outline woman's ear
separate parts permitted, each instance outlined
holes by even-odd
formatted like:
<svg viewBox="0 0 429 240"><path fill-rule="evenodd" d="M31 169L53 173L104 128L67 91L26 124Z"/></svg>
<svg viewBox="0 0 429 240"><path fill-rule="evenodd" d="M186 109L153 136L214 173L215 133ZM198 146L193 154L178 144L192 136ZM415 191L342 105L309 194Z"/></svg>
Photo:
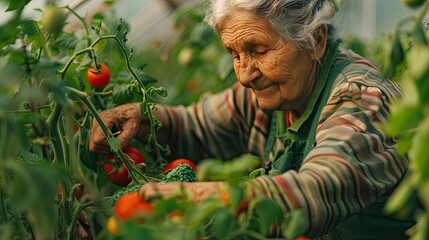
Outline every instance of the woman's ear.
<svg viewBox="0 0 429 240"><path fill-rule="evenodd" d="M321 59L325 52L327 43L328 29L327 25L324 25L320 27L319 34L316 38L317 42L315 47L315 51L313 55L312 54L312 59L318 61Z"/></svg>

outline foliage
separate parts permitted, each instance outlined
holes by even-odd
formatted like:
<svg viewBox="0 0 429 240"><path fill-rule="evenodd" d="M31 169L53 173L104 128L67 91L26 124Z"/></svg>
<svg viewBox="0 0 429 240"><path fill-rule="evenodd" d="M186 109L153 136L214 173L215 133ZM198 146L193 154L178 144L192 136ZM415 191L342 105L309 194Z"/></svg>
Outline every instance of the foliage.
<svg viewBox="0 0 429 240"><path fill-rule="evenodd" d="M427 15L429 7L429 0L420 1L402 1L407 5L416 9L415 15L398 21L396 27L382 38L374 46L374 58L382 64L382 71L386 77L396 80L403 88L404 96L402 100L394 102L391 108L391 114L388 125L384 127L389 134L397 137L398 145L398 151L409 158L409 169L403 180L389 200L385 212L405 217L409 216L417 218L417 224L407 232L412 240L429 239L429 217L429 194L427 190L429 185L429 152L426 145L429 140L429 117L428 113L429 79L429 38L428 23L423 23L423 18Z"/></svg>
<svg viewBox="0 0 429 240"><path fill-rule="evenodd" d="M161 123L151 114L155 105L150 98L157 94L165 96L165 89L153 85L157 82L143 71L145 65L136 65L131 62L133 50L127 47L127 25L119 20L109 20L107 14L95 16L89 23L73 9L68 6L60 6L50 3L41 13L41 20L24 19L21 14L28 1L15 1L3 0L1 4L8 4L8 11L14 11L14 16L5 24L0 26L0 73L2 77L0 88L0 157L0 205L0 238L5 239L74 239L78 237L76 226L83 227L90 235L95 236L100 232L100 225L104 225L106 215L103 214L104 196L109 195L114 188L108 181L101 167L95 163L103 161L105 157L88 152L89 131L93 119L99 123L107 137L112 151L126 165L134 182L147 181L147 177L129 163L112 132L100 121L99 111L130 101L136 101L141 103L142 112L148 116L151 122L152 133ZM102 63L110 68L112 79L106 87L96 89L91 87L85 77L89 65ZM82 26L81 31L64 32L67 15L73 15L81 21ZM166 148L158 144L155 134L152 134L149 143L157 155L152 161L159 164L163 161L160 153ZM86 192L80 200L74 197L76 192L81 190L83 184ZM61 198L56 197L61 184ZM86 223L78 225L78 221Z"/></svg>

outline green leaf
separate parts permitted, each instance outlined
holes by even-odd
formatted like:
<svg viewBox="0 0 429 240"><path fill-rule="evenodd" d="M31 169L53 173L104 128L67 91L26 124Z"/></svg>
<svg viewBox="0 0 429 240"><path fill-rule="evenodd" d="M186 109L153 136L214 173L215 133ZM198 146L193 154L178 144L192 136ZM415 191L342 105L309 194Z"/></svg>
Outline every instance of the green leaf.
<svg viewBox="0 0 429 240"><path fill-rule="evenodd" d="M108 181L108 178L104 170L104 166L105 165L101 164L97 166L97 172L96 185L98 189L100 189L105 186Z"/></svg>
<svg viewBox="0 0 429 240"><path fill-rule="evenodd" d="M211 219L214 213L219 207L218 201L211 200L207 200L195 205L190 209L189 210L185 216L185 219L191 229L198 229L202 226L210 219Z"/></svg>
<svg viewBox="0 0 429 240"><path fill-rule="evenodd" d="M263 175L265 174L265 169L263 168L259 168L254 170L249 174L249 178L253 179Z"/></svg>
<svg viewBox="0 0 429 240"><path fill-rule="evenodd" d="M410 199L414 189L410 180L410 178L404 178L404 179L401 183L395 190L391 196L388 200L385 206L384 211L389 214L393 214L398 212L405 207L408 203Z"/></svg>
<svg viewBox="0 0 429 240"><path fill-rule="evenodd" d="M409 156L411 161L410 165L410 169L414 172L418 183L423 182L429 179L429 148L426 146L429 141L429 116L426 116L419 126L416 132L412 141L412 147L409 152Z"/></svg>
<svg viewBox="0 0 429 240"><path fill-rule="evenodd" d="M291 239L295 238L304 234L308 227L308 223L302 210L300 209L295 209L291 211L289 216L288 221L283 224L284 228L281 229L285 229L284 233L287 239Z"/></svg>
<svg viewBox="0 0 429 240"><path fill-rule="evenodd" d="M402 102L397 102L396 104L392 104L391 113L387 127L387 130L390 135L395 136L407 131L414 129L416 127L423 117L423 114L421 106L414 104L410 104Z"/></svg>
<svg viewBox="0 0 429 240"><path fill-rule="evenodd" d="M112 99L115 104L118 105L129 103L132 98L133 100L133 92L131 92L128 90L128 86L125 84L115 84L113 87Z"/></svg>
<svg viewBox="0 0 429 240"><path fill-rule="evenodd" d="M282 220L283 215L282 214L282 209L271 199L264 197L262 197L262 198L258 200L254 207L254 211L257 215L259 217L260 223L259 228L260 226L259 232L265 235L267 235L270 229L273 224L279 225L279 224Z"/></svg>
<svg viewBox="0 0 429 240"><path fill-rule="evenodd" d="M229 211L225 209L221 209L217 211L216 211L213 217L213 223L212 227L215 238L221 240L226 239L230 239L230 235L233 231L236 223L235 218L231 211Z"/></svg>
<svg viewBox="0 0 429 240"><path fill-rule="evenodd" d="M244 188L236 184L231 184L230 187L229 191L230 199L229 199L231 204L234 209L237 209L240 205L244 198Z"/></svg>
<svg viewBox="0 0 429 240"><path fill-rule="evenodd" d="M168 94L165 88L163 87L156 87L158 88L154 88L154 92L163 97L167 97Z"/></svg>
<svg viewBox="0 0 429 240"><path fill-rule="evenodd" d="M198 168L197 177L199 181L202 181L210 179L223 179L224 174L223 169L223 163L221 160L215 159L207 159L202 161L198 164Z"/></svg>
<svg viewBox="0 0 429 240"><path fill-rule="evenodd" d="M429 77L429 47L425 45L421 44L416 44L412 46L412 47L406 57L407 66L411 74L415 80L417 85L417 89L419 90L419 94L421 99L426 100L429 96L429 84L427 84L427 80Z"/></svg>
<svg viewBox="0 0 429 240"><path fill-rule="evenodd" d="M8 11L12 11L20 9L22 9L32 0L10 0L9 3L9 5L7 9L5 10Z"/></svg>

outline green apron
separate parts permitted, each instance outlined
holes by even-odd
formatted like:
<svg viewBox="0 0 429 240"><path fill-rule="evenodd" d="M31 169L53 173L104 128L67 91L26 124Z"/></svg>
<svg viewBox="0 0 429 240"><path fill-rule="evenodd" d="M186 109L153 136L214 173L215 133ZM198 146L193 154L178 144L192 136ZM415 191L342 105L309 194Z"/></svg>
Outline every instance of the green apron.
<svg viewBox="0 0 429 240"><path fill-rule="evenodd" d="M265 171L271 175L276 175L293 169L297 171L300 169L303 160L312 148L317 144L315 140L316 130L322 109L325 105L330 94L334 83L338 75L352 60L345 60L335 63L339 42L338 40L328 47L326 56L322 59L323 67L308 105L302 116L288 128L286 128L285 119L285 112L281 111L274 112L269 135L266 147L265 158L267 159L270 151L274 146L276 138L280 139L283 143L284 151L281 151L274 156L274 161L266 164ZM391 191L361 212L341 222L333 229L332 233L322 237L324 239L345 240L360 239L358 240L375 239L407 239L404 234L406 230L415 224L414 219L403 219L401 220L391 216L387 216L383 214L383 208Z"/></svg>

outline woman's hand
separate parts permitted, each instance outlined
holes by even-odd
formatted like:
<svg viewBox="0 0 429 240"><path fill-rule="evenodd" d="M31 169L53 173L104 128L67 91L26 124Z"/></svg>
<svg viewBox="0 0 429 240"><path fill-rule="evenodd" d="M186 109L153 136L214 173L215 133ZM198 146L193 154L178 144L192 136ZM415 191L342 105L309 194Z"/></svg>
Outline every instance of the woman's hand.
<svg viewBox="0 0 429 240"><path fill-rule="evenodd" d="M125 148L129 143L134 136L138 133L140 125L141 119L140 105L137 103L136 103L122 105L102 112L101 111L100 116L105 124L109 129L114 129L120 133L115 137L119 140L121 149ZM94 118L90 136L89 149L91 151L106 154L112 153L106 137L104 133L96 120Z"/></svg>
<svg viewBox="0 0 429 240"><path fill-rule="evenodd" d="M186 194L189 194L192 199L196 202L201 201L211 196L219 195L224 188L224 182L172 182L170 183L161 184L159 183L147 183L141 187L139 193L143 199L153 199L159 197L167 197L172 195L181 191L185 191Z"/></svg>

